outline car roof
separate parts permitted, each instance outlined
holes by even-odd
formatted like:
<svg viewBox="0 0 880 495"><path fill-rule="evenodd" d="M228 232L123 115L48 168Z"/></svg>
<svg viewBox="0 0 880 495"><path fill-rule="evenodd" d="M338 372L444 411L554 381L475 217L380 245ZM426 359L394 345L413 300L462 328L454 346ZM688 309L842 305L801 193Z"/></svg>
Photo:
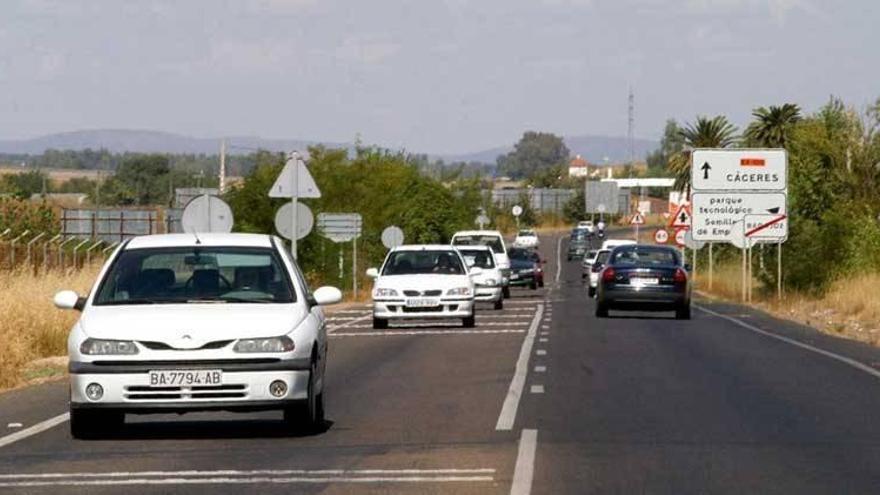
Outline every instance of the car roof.
<svg viewBox="0 0 880 495"><path fill-rule="evenodd" d="M416 251L439 250L446 250L455 251L456 249L453 245L439 244L412 244L410 245L404 245L398 246L392 249L391 248L391 252L404 251Z"/></svg>
<svg viewBox="0 0 880 495"><path fill-rule="evenodd" d="M181 234L158 234L133 237L126 245L125 249L137 249L170 247L213 246L244 247L272 247L272 236L264 234L226 233L201 233L197 234L183 233Z"/></svg>
<svg viewBox="0 0 880 495"><path fill-rule="evenodd" d="M452 237L463 235L471 236L478 235L494 235L501 236L500 231L494 230L471 230L469 231L460 231L455 233Z"/></svg>

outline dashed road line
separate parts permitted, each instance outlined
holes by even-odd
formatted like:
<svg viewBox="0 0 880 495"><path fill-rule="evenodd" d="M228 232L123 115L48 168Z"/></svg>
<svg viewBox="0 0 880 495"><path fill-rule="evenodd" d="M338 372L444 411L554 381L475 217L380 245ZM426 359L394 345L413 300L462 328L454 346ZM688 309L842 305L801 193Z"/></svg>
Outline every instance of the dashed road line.
<svg viewBox="0 0 880 495"><path fill-rule="evenodd" d="M539 350L536 350L536 355L541 356L547 355L546 354L546 350L541 349L537 349Z"/></svg>
<svg viewBox="0 0 880 495"><path fill-rule="evenodd" d="M542 385L532 385L530 388L530 392L533 394L543 394L544 392L544 386Z"/></svg>
<svg viewBox="0 0 880 495"><path fill-rule="evenodd" d="M524 340L519 357L517 361L515 371L501 410L496 426L496 430L507 431L512 430L515 420L516 414L528 371L529 360L539 322L543 312L543 305L539 305L537 310Z"/></svg>
<svg viewBox="0 0 880 495"><path fill-rule="evenodd" d="M536 366L535 365L534 372L538 373L542 373L546 372L546 366L540 365Z"/></svg>
<svg viewBox="0 0 880 495"><path fill-rule="evenodd" d="M532 429L524 429L521 433L516 463L510 493L512 495L529 495L533 484L535 457L536 457L537 437L538 430Z"/></svg>
<svg viewBox="0 0 880 495"><path fill-rule="evenodd" d="M562 266L561 261L561 254L562 236L558 237L557 246L556 269L555 279L555 283L558 285L560 281L561 271Z"/></svg>

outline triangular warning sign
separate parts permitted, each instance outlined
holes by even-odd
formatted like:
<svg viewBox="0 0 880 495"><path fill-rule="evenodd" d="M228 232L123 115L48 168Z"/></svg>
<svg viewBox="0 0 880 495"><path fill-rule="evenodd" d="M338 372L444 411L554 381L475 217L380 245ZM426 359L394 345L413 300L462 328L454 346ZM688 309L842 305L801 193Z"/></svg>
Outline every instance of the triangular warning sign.
<svg viewBox="0 0 880 495"><path fill-rule="evenodd" d="M289 158L285 165L269 192L269 197L273 197L288 198L292 197L292 183L294 166L298 169L298 192L297 196L301 198L320 198L321 194L313 178L302 160L295 158Z"/></svg>
<svg viewBox="0 0 880 495"><path fill-rule="evenodd" d="M632 218L630 224L633 225L642 225L645 223L645 219L641 212L637 212Z"/></svg>
<svg viewBox="0 0 880 495"><path fill-rule="evenodd" d="M669 226L676 228L690 228L691 224L691 215L690 210L687 205L680 205L675 214L671 217Z"/></svg>

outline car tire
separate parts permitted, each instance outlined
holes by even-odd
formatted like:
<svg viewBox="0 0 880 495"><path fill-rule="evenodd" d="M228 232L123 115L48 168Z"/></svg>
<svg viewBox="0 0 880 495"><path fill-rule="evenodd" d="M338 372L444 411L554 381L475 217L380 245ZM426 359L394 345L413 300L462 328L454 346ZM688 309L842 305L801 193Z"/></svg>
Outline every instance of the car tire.
<svg viewBox="0 0 880 495"><path fill-rule="evenodd" d="M389 325L389 323L387 319L383 319L374 317L373 320L373 328L378 330L387 329Z"/></svg>
<svg viewBox="0 0 880 495"><path fill-rule="evenodd" d="M588 290L588 297L590 298L594 298L596 294L596 289L593 287L589 287Z"/></svg>
<svg viewBox="0 0 880 495"><path fill-rule="evenodd" d="M542 279L538 284L538 287L542 288L544 287L544 283Z"/></svg>
<svg viewBox="0 0 880 495"><path fill-rule="evenodd" d="M511 297L510 287L508 286L506 286L502 288L502 297L503 299L507 299Z"/></svg>
<svg viewBox="0 0 880 495"><path fill-rule="evenodd" d="M501 310L505 307L504 306L503 298L500 298L500 299L494 302L493 308L496 310Z"/></svg>
<svg viewBox="0 0 880 495"><path fill-rule="evenodd" d="M469 317L463 318L462 323L463 321L463 327L466 328L473 328L476 326L475 313L472 312L472 313Z"/></svg>
<svg viewBox="0 0 880 495"><path fill-rule="evenodd" d="M538 286L537 282L532 281L529 287L532 290L537 290Z"/></svg>
<svg viewBox="0 0 880 495"><path fill-rule="evenodd" d="M608 316L608 309L607 305L600 303L597 302L595 312L595 316L598 318L607 318Z"/></svg>
<svg viewBox="0 0 880 495"><path fill-rule="evenodd" d="M284 420L288 425L307 433L312 433L319 432L324 425L325 414L324 403L324 392L317 393L316 388L317 366L316 361L313 357L309 372L309 378L307 390L307 399L301 403L284 409Z"/></svg>
<svg viewBox="0 0 880 495"><path fill-rule="evenodd" d="M676 309L676 319L681 320L691 320L691 309L689 304L680 307Z"/></svg>
<svg viewBox="0 0 880 495"><path fill-rule="evenodd" d="M92 410L86 409L70 409L70 415L69 424L71 436L76 439L99 439L111 435L124 425L124 413L115 411Z"/></svg>

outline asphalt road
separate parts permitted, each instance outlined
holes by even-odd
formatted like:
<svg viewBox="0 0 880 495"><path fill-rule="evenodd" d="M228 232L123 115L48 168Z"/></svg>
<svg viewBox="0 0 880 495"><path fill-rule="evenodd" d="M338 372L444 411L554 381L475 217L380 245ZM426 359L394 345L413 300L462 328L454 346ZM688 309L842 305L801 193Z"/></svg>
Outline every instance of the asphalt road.
<svg viewBox="0 0 880 495"><path fill-rule="evenodd" d="M0 395L0 493L186 493L205 490L215 493L524 493L547 494L620 493L880 493L880 351L834 338L737 306L700 303L692 321L675 321L670 314L614 313L610 319L596 319L580 279L580 262L564 262L565 243L543 238L548 285L537 291L517 288L503 311L482 308L475 329L433 325L372 331L365 306L332 312L326 432L308 437L289 434L275 413L166 416L129 416L127 426L110 440L73 441L65 424L66 383L57 382ZM564 251L556 283L558 247Z"/></svg>

